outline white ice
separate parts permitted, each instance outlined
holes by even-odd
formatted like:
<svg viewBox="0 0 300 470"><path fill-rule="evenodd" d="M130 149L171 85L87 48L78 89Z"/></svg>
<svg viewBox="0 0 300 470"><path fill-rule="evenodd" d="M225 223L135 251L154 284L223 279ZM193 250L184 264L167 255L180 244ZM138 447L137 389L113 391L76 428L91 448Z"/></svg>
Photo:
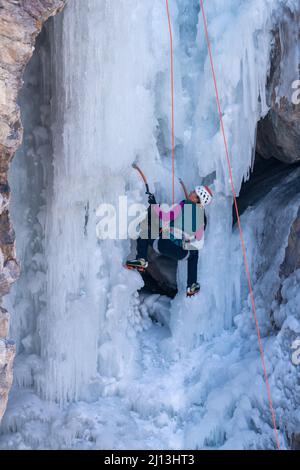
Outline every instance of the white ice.
<svg viewBox="0 0 300 470"><path fill-rule="evenodd" d="M174 38L175 78L176 175L181 176L189 187L207 180L213 183L214 203L208 212L209 224L199 269L202 291L199 299L185 299L185 265L178 270L179 294L173 303L157 297L142 302L136 291L143 285L138 274L125 271L122 265L131 248L128 240L98 242L96 236L96 209L101 202L116 203L119 196L126 194L130 201L145 201L143 186L130 166L137 158L159 199L170 203L171 188L169 39L165 3L157 0L141 1L70 0L64 12L47 26L52 45L43 46L40 66L43 70L42 91L33 80L38 66L33 66L29 94L36 93L36 106L23 115L29 138L14 161L10 180L14 197L12 211L24 273L7 301L12 317L11 335L18 340L19 352L15 369L15 385L1 430L0 448L274 448L274 436L243 268L238 233L232 230L232 199L201 15L198 1L178 0L170 3ZM257 120L267 113L265 86L270 66L271 32L285 6L297 8L296 0L211 0L205 4L237 193L252 164ZM243 221L271 385L282 445L288 446L284 431L293 432L299 425L299 417L292 415L297 394L288 393L287 373L295 386L297 370L288 357L289 342L299 329L299 314L295 313L293 284L299 280L299 272L285 282L285 307L272 306L283 328L277 336L271 324L270 306L279 282L276 274L283 259L289 225L295 216L300 198L292 191L297 175L244 214ZM153 324L149 317L156 313L162 323ZM181 187L176 185L176 197L181 198ZM273 205L275 195L280 202L280 207ZM24 96L24 114L29 98Z"/></svg>

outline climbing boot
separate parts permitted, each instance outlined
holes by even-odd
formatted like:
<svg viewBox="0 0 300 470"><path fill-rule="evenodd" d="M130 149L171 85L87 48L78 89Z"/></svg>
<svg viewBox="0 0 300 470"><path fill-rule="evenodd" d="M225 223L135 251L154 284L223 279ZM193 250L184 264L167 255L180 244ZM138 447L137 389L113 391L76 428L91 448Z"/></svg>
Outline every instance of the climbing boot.
<svg viewBox="0 0 300 470"><path fill-rule="evenodd" d="M200 292L200 284L198 283L193 283L192 286L187 287L187 294L186 292L187 297L192 297Z"/></svg>
<svg viewBox="0 0 300 470"><path fill-rule="evenodd" d="M143 258L139 258L139 259L132 260L128 260L125 265L127 269L132 270L136 270L140 272L144 272L148 266L148 262L144 259Z"/></svg>

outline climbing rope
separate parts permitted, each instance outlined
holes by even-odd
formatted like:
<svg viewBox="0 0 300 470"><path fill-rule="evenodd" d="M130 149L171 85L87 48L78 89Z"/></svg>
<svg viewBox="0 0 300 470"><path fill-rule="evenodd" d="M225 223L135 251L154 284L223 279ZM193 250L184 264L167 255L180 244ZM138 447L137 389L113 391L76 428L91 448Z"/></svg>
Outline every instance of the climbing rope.
<svg viewBox="0 0 300 470"><path fill-rule="evenodd" d="M204 1L200 0L200 8L202 12L205 34L209 56L217 104L221 128L224 144L230 179L231 188L234 200L234 205L237 217L238 224L241 243L243 254L244 262L251 302L253 314L255 322L261 358L264 376L266 385L269 404L274 430L277 448L280 450L280 445L276 422L276 417L273 404L270 386L266 367L264 350L263 348L255 301L246 249L237 201L237 197L234 184L232 168L230 160L228 144L223 119L223 115L220 102L219 93L212 51L204 5Z"/></svg>
<svg viewBox="0 0 300 470"><path fill-rule="evenodd" d="M170 56L171 90L171 135L172 157L172 200L173 206L175 203L175 130L174 107L174 63L173 40L173 36L171 22L169 6L168 0L166 0L166 5L168 21L169 32L170 40Z"/></svg>
<svg viewBox="0 0 300 470"><path fill-rule="evenodd" d="M234 201L234 205L236 213L243 256L251 302L252 310L256 328L261 359L269 404L274 430L277 448L280 450L280 445L276 421L276 418L266 366L265 356L262 342L255 301L249 266L244 237L237 201L237 196L234 184L232 167L230 160L228 143L224 125L217 81L208 28L207 20L204 7L204 0L199 0L201 10L210 63L211 67L220 124L224 145L230 180L230 183ZM172 195L173 205L175 202L175 136L174 103L174 62L173 39L169 5L168 0L166 0L166 4L170 41L171 84L171 129L172 151Z"/></svg>

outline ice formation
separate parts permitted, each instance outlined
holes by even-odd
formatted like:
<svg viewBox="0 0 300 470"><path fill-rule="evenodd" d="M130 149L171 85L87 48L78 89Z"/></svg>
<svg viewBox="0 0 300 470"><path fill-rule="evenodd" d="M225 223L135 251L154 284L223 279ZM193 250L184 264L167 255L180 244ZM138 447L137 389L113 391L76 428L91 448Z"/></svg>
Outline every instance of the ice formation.
<svg viewBox="0 0 300 470"><path fill-rule="evenodd" d="M97 208L100 203L117 203L118 197L126 194L130 201L143 201L143 186L131 169L132 162L138 159L159 199L171 202L169 42L165 4L159 0L139 1L71 0L63 13L49 22L40 40L38 52L28 67L25 88L20 97L26 134L23 147L14 160L10 178L13 194L12 211L24 273L6 301L13 315L11 336L18 340L14 391L1 429L0 448L274 448L274 438L254 326L248 301L238 234L232 231L232 200L211 75L198 0L178 0L170 5L175 45L176 173L190 186L207 179L213 182L215 201L208 214L209 226L199 270L202 287L202 296L191 301L184 298L185 266L179 268L179 294L172 302L155 296L142 300L136 292L143 284L138 274L125 272L122 265L131 248L130 240L98 241L96 236ZM270 66L271 30L286 7L294 10L298 2L290 0L215 0L205 3L237 193L252 164L257 120L267 113L265 89ZM299 320L294 312L293 284L299 277L299 271L284 285L285 305L274 313L283 320L280 336L273 335L270 317L270 305L280 281L274 275L282 261L290 225L299 205L297 191L298 171L246 213L243 218L272 390L283 447L288 446L284 430L294 432L300 421L294 416L289 420L292 399L284 394L285 372L289 372L295 383L296 370L282 354L289 349L279 347L291 331L299 333ZM151 315L158 315L165 326L151 323ZM179 183L176 188L176 198L182 197ZM273 207L274 197L280 206Z"/></svg>

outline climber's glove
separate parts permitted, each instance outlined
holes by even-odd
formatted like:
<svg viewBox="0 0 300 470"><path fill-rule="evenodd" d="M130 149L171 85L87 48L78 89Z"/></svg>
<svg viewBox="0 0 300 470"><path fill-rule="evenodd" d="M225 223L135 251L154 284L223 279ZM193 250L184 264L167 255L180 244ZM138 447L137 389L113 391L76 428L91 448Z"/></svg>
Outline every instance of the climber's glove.
<svg viewBox="0 0 300 470"><path fill-rule="evenodd" d="M151 192L146 192L146 193L148 196L148 202L150 205L155 204L157 204L156 199L154 195L155 194L149 193Z"/></svg>

